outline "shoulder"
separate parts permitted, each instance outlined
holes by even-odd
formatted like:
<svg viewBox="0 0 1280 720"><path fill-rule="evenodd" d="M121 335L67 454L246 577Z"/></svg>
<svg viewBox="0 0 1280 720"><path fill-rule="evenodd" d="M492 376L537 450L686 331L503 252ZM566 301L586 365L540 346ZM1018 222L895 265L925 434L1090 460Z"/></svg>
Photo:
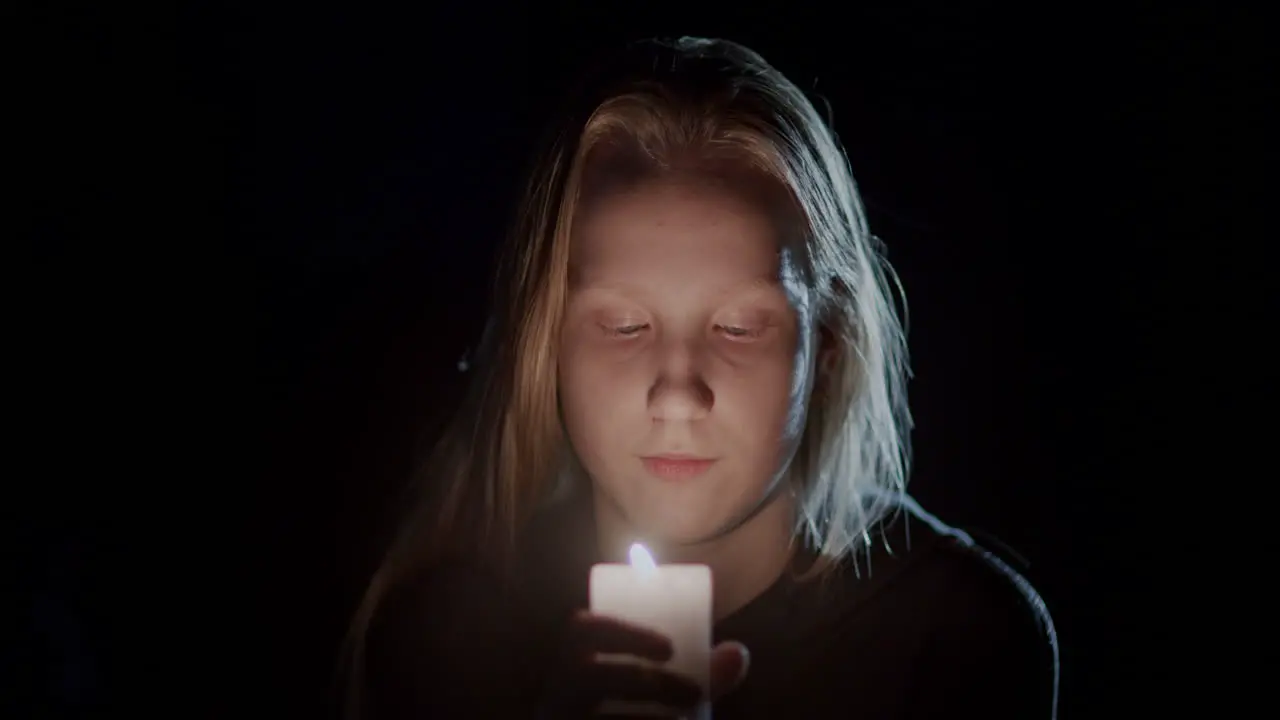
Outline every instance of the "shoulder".
<svg viewBox="0 0 1280 720"><path fill-rule="evenodd" d="M927 595L937 620L973 626L978 624L1002 628L1010 632L1023 631L1039 640L1052 644L1055 636L1052 620L1046 604L1032 585L1014 565L1014 560L1004 553L982 544L963 531L950 528L934 528L926 526L933 538L920 553L913 553L904 574L909 582L935 591ZM919 529L919 521L912 523Z"/></svg>
<svg viewBox="0 0 1280 720"><path fill-rule="evenodd" d="M944 702L954 706L978 705L987 717L1052 717L1056 709L1058 674L1058 643L1052 618L1041 596L1014 566L1012 559L975 541L968 533L944 525L912 502L903 519L920 544L918 551L909 550L901 573L898 598L910 593L921 627L917 660L918 702L927 705Z"/></svg>

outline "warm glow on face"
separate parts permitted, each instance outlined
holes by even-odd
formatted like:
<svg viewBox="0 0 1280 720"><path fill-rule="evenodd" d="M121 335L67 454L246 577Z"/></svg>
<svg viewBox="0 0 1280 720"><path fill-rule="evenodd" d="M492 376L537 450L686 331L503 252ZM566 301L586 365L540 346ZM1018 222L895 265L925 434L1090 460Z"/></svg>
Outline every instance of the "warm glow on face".
<svg viewBox="0 0 1280 720"><path fill-rule="evenodd" d="M718 184L675 180L643 183L630 190L598 197L575 225L570 255L575 279L567 298L557 364L561 413L570 444L601 502L596 505L598 523L631 528L661 547L691 545L706 540L754 509L773 487L778 469L799 438L810 367L811 320L799 312L810 305L792 252L783 250L770 210ZM644 460L668 455L714 460L685 481L672 482Z"/></svg>
<svg viewBox="0 0 1280 720"><path fill-rule="evenodd" d="M630 564L635 568L643 570L651 570L656 569L656 564L652 556L642 544L638 543L633 543L629 549Z"/></svg>

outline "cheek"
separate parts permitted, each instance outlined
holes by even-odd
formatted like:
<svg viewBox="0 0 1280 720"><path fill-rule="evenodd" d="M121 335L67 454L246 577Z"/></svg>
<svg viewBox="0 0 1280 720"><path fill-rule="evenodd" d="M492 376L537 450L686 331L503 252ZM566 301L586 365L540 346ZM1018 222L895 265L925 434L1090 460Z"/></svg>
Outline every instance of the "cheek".
<svg viewBox="0 0 1280 720"><path fill-rule="evenodd" d="M593 353L578 351L574 348L566 348L562 353L558 373L562 397L575 405L585 403L589 400L597 401L610 396L615 390L618 383L618 373Z"/></svg>
<svg viewBox="0 0 1280 720"><path fill-rule="evenodd" d="M557 370L559 398L565 422L571 429L581 423L581 415L587 408L582 399L590 395L589 386L591 381L584 373L584 369L571 350L566 348L561 353Z"/></svg>
<svg viewBox="0 0 1280 720"><path fill-rule="evenodd" d="M738 435L749 442L759 445L761 450L782 439L788 418L792 412L791 363L779 361L766 367L755 368L755 372L737 377L718 394L717 403L725 422L735 426Z"/></svg>
<svg viewBox="0 0 1280 720"><path fill-rule="evenodd" d="M558 372L561 409L565 426L575 450L584 462L590 464L591 458L604 453L611 430L623 416L624 394L619 373L610 371L600 363L567 349L561 356Z"/></svg>
<svg viewBox="0 0 1280 720"><path fill-rule="evenodd" d="M781 355L757 362L747 368L737 368L721 376L716 395L716 410L722 424L727 425L741 442L763 452L786 436L787 421L792 413L792 369L791 357Z"/></svg>

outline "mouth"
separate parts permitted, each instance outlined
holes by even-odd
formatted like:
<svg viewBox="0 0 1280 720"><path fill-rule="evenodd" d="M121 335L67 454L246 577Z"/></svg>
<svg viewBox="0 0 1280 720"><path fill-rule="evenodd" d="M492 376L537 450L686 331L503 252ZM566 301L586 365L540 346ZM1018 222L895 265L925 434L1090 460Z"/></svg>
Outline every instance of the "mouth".
<svg viewBox="0 0 1280 720"><path fill-rule="evenodd" d="M660 478L670 480L681 480L696 477L706 472L716 461L715 459L701 458L693 456L676 454L642 457L642 462L649 473Z"/></svg>

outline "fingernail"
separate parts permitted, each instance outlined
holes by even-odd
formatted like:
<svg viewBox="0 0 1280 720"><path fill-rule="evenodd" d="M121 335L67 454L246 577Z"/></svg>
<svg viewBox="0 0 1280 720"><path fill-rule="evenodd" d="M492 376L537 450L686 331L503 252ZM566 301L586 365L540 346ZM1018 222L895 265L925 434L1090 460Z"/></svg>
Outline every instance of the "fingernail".
<svg viewBox="0 0 1280 720"><path fill-rule="evenodd" d="M750 650L744 645L740 645L739 650L742 662L738 676L738 681L742 681L746 675L750 665Z"/></svg>

